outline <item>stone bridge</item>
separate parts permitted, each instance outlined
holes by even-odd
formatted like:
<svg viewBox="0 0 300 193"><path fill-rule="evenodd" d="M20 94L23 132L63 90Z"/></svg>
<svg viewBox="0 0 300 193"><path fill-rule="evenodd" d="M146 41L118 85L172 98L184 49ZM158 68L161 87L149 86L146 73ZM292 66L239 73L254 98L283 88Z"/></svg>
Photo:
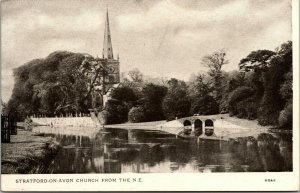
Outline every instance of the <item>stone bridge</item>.
<svg viewBox="0 0 300 193"><path fill-rule="evenodd" d="M216 136L215 131L216 126L216 122L222 119L222 115L202 116L196 115L194 116L193 116L182 118L167 122L163 124L159 125L159 128L164 131L178 135L185 134L183 135L206 136Z"/></svg>
<svg viewBox="0 0 300 193"><path fill-rule="evenodd" d="M253 129L246 127L238 125L227 116L222 114L220 115L216 115L202 116L198 115L177 119L170 121L166 121L134 123L130 123L110 125L104 125L103 128L115 128L124 129L130 131L127 133L134 133L134 130L162 131L168 133L178 136L187 137L195 137L211 139L220 139L220 138L224 139L228 137L236 136L240 136L242 134L253 130Z"/></svg>

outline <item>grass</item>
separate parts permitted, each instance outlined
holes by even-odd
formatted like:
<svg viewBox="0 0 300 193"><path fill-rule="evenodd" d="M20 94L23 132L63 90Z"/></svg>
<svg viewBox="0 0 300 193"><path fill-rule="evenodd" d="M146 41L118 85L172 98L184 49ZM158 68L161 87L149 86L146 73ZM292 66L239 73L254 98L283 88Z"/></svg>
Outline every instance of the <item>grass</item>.
<svg viewBox="0 0 300 193"><path fill-rule="evenodd" d="M35 168L41 164L45 164L49 159L49 158L55 154L58 148L58 144L50 137L39 136L32 132L18 129L18 135L11 135L11 143L1 143L1 171L3 174L20 173L34 173Z"/></svg>
<svg viewBox="0 0 300 193"><path fill-rule="evenodd" d="M265 126L259 125L257 120L253 120L243 119L235 117L231 117L227 114L222 114L222 116L224 119L225 120L239 126L247 128L256 129L269 129L272 127L270 126Z"/></svg>

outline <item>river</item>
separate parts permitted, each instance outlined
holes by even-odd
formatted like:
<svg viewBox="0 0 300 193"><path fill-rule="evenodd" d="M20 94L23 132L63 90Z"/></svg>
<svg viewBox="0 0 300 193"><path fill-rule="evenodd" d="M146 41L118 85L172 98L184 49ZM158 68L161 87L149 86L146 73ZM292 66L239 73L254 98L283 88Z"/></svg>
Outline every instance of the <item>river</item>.
<svg viewBox="0 0 300 193"><path fill-rule="evenodd" d="M288 133L273 133L269 132L261 133L257 136L240 137L226 141L203 139L198 141L195 139L186 139L176 138L176 136L157 131L149 131L113 129L109 129L101 130L97 128L55 127L34 127L32 131L44 136L52 136L62 147L52 161L46 173L62 174L71 173L159 173L186 172L267 172L292 171L292 134Z"/></svg>

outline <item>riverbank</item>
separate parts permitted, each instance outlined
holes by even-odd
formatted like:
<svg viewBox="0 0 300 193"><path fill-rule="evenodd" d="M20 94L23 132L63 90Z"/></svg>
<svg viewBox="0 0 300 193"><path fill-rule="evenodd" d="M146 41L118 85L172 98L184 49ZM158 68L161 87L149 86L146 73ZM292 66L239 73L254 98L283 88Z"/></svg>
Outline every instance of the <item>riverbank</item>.
<svg viewBox="0 0 300 193"><path fill-rule="evenodd" d="M51 137L45 137L29 131L18 129L18 135L11 135L11 143L1 143L1 170L2 174L14 174L37 173L44 173L47 168L56 154L59 148L59 144Z"/></svg>

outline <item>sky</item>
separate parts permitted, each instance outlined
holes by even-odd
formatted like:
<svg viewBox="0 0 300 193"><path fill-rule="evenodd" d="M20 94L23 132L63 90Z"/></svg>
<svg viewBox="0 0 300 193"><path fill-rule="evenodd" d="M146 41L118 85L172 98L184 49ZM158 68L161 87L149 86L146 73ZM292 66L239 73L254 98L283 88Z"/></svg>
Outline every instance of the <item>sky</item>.
<svg viewBox="0 0 300 193"><path fill-rule="evenodd" d="M291 0L285 0L140 0L23 0L5 0L1 4L1 95L3 101L7 102L11 95L14 83L13 69L33 59L42 58L57 50L64 50L79 53L88 53L94 56L102 57L103 39L106 7L109 11L110 27L114 54L115 58L119 54L121 72L126 72L137 67L145 75L156 77L173 77L187 81L192 74L207 71L207 67L201 64L201 57L223 49L229 62L222 68L226 71L237 70L239 61L253 51L260 49L266 49L273 50L281 44L291 39Z"/></svg>

